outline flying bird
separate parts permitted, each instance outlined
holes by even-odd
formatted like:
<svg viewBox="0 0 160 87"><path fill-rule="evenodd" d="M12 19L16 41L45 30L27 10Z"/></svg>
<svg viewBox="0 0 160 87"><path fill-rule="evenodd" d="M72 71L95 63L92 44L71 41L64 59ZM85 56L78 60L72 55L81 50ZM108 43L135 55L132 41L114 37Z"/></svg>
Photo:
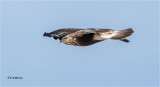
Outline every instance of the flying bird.
<svg viewBox="0 0 160 87"><path fill-rule="evenodd" d="M88 46L96 43L99 42L109 39L118 40L120 40L128 43L130 41L125 38L128 37L134 32L132 28L130 28L122 30L116 30L108 29L92 28L83 29L73 28L62 28L64 29L59 29L49 33L46 33L46 32L42 35L48 37L52 37L56 40L58 39L65 44L69 45L78 46Z"/></svg>

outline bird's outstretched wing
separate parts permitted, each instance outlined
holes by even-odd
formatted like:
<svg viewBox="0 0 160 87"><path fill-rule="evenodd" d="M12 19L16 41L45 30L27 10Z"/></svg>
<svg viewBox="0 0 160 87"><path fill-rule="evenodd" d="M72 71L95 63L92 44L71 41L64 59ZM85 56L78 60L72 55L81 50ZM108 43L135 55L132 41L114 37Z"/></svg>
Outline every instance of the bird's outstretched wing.
<svg viewBox="0 0 160 87"><path fill-rule="evenodd" d="M65 28L61 29L48 33L45 32L43 36L52 37L55 39L60 39L60 40L65 36L72 33L82 30L83 29L70 28Z"/></svg>
<svg viewBox="0 0 160 87"><path fill-rule="evenodd" d="M80 38L90 35L95 34L97 33L93 30L85 29L84 30L80 30L73 33L68 36L70 36L78 38Z"/></svg>

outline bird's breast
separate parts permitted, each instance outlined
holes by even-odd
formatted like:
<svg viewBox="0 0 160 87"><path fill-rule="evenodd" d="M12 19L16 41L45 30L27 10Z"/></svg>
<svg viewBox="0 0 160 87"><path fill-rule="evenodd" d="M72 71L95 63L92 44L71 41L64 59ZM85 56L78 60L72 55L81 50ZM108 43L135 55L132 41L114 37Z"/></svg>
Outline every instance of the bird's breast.
<svg viewBox="0 0 160 87"><path fill-rule="evenodd" d="M74 37L68 36L64 36L66 37L62 38L62 40L61 40L64 44L76 46L80 46L79 45L76 38Z"/></svg>

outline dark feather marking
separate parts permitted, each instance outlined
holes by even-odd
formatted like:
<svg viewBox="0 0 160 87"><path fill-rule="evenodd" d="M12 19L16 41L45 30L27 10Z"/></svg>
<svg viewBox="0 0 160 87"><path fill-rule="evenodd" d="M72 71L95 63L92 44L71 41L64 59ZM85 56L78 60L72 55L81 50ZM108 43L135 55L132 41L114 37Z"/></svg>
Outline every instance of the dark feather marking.
<svg viewBox="0 0 160 87"><path fill-rule="evenodd" d="M77 42L82 45L85 46L98 42L100 41L93 40L93 38L95 34L93 33L87 33L89 34L85 34L80 37L77 38Z"/></svg>

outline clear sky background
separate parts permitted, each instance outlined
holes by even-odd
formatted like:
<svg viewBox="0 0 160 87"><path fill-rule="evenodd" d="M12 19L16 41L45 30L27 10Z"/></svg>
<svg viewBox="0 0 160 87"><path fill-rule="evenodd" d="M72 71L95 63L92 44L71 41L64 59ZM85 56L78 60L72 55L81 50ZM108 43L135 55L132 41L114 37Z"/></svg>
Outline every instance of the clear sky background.
<svg viewBox="0 0 160 87"><path fill-rule="evenodd" d="M158 86L158 19L158 1L97 1L47 1L5 1L1 2L1 42L1 55L1 62L2 68L1 70L2 74L1 78L3 86L61 86ZM62 28L93 28L102 28L120 30L129 28L133 28L135 32L132 36L128 38L131 42L129 43L125 43L121 41L115 40L107 40L90 46L84 47L78 47L66 45L57 41L52 38L43 37L43 32L50 32ZM17 76L24 78L21 80L10 80L6 78L9 76Z"/></svg>

